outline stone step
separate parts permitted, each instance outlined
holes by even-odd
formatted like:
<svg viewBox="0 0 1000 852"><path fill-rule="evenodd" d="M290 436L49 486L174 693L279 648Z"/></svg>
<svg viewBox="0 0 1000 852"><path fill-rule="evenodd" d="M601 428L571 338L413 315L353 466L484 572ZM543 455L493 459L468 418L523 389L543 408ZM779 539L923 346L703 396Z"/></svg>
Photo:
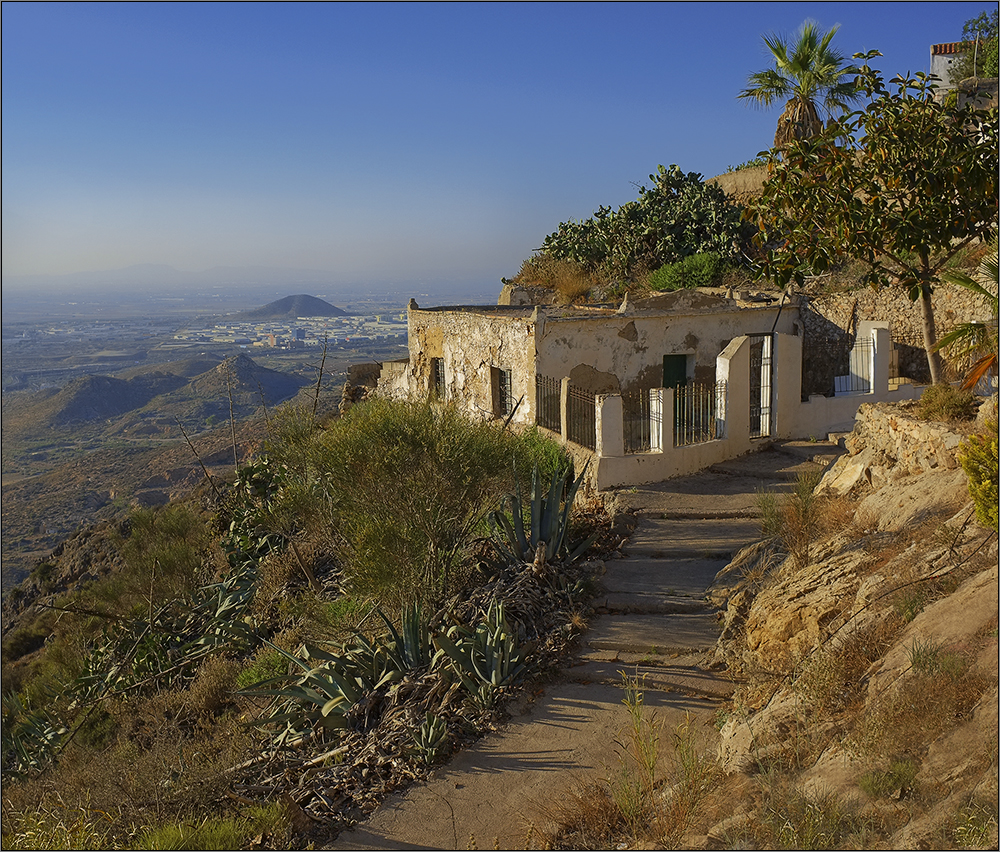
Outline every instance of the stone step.
<svg viewBox="0 0 1000 852"><path fill-rule="evenodd" d="M689 653L706 652L714 646L720 632L719 623L714 613L692 613L661 614L653 613L635 613L627 615L610 614L597 617L583 638L583 644L592 651L604 651L636 653L652 658Z"/></svg>
<svg viewBox="0 0 1000 852"><path fill-rule="evenodd" d="M730 562L727 557L704 558L660 558L628 556L622 559L606 562L602 584L606 593L643 595L647 596L703 599L706 591L714 582L717 575ZM599 596L595 605L601 600Z"/></svg>
<svg viewBox="0 0 1000 852"><path fill-rule="evenodd" d="M728 558L742 547L760 537L760 522L755 518L697 519L650 518L639 525L622 550L626 557L644 556L653 559L698 557L705 559Z"/></svg>
<svg viewBox="0 0 1000 852"><path fill-rule="evenodd" d="M709 611L711 608L704 599L665 595L627 593L609 593L597 599L595 608L598 613L630 614L634 613L655 614L692 613Z"/></svg>
<svg viewBox="0 0 1000 852"><path fill-rule="evenodd" d="M730 698L735 690L734 682L722 675L697 667L695 657L681 657L665 665L651 665L645 662L628 662L619 658L610 659L588 658L568 672L570 680L579 683L623 684L626 678L637 682L641 691L679 692L691 696L699 696L719 700Z"/></svg>

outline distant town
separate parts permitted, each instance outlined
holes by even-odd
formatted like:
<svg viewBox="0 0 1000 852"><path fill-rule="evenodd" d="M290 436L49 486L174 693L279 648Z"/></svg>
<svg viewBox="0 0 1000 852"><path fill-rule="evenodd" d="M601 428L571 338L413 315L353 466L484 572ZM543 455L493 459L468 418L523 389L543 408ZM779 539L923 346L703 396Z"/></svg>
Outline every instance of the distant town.
<svg viewBox="0 0 1000 852"><path fill-rule="evenodd" d="M190 327L177 331L173 336L176 346L210 343L227 343L247 347L264 347L287 349L327 345L332 348L354 348L368 343L393 342L405 343L407 334L406 312L393 311L382 314L335 317L301 317L296 319L266 320L249 322L223 321L200 327ZM170 348L171 344L164 344L162 348Z"/></svg>

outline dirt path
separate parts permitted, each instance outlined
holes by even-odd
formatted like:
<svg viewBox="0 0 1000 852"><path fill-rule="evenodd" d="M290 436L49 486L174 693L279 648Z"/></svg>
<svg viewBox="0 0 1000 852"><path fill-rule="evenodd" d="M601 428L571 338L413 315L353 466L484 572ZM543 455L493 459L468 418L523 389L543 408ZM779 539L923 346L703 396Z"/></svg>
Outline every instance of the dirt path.
<svg viewBox="0 0 1000 852"><path fill-rule="evenodd" d="M715 731L711 724L718 703L733 691L724 674L702 667L718 636L717 616L703 597L719 571L736 551L759 535L755 495L759 488L787 489L797 473L831 461L841 451L826 443L788 442L698 474L619 493L620 499L637 513L640 520L620 559L606 563L605 594L596 603L598 614L582 638L580 651L556 681L530 708L435 771L428 780L390 798L366 822L340 834L328 849L409 849L530 848L534 829L544 830L569 792L584 782L605 778L616 763L616 737L626 722L621 673L645 678L644 704L655 710L670 731L692 713L700 736L708 745Z"/></svg>

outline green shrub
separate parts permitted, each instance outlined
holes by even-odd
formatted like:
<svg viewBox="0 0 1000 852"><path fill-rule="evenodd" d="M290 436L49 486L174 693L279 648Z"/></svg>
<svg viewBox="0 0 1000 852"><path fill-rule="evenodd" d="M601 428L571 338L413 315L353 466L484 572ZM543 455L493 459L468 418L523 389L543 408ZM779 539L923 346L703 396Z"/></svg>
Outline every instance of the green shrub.
<svg viewBox="0 0 1000 852"><path fill-rule="evenodd" d="M859 786L871 798L889 797L903 793L910 789L917 774L917 766L912 760L907 759L892 761L888 770L874 770L864 773L859 779Z"/></svg>
<svg viewBox="0 0 1000 852"><path fill-rule="evenodd" d="M286 674L287 664L281 652L270 647L264 645L249 664L236 676L235 685L237 689L245 689L257 683Z"/></svg>
<svg viewBox="0 0 1000 852"><path fill-rule="evenodd" d="M958 454L958 460L967 476L970 495L974 502L978 520L986 528L998 531L998 425L997 420L986 421L984 432L977 435L972 435L963 442Z"/></svg>
<svg viewBox="0 0 1000 852"><path fill-rule="evenodd" d="M551 468L562 452L535 430L520 434L496 421L474 421L454 407L373 399L357 405L328 428L288 442L273 434L266 446L275 463L288 463L288 481L275 499L274 518L285 517L284 534L331 538L352 596L379 599L392 609L407 600L426 598L438 602L460 590L468 578L464 556L474 537L487 534L486 518L520 477L526 487L536 460Z"/></svg>
<svg viewBox="0 0 1000 852"><path fill-rule="evenodd" d="M206 819L196 824L184 823L172 823L147 831L140 839L136 848L154 850L219 850L248 848L259 837L278 841L278 849L287 832L288 820L279 802L266 805L252 805L243 816L219 819Z"/></svg>
<svg viewBox="0 0 1000 852"><path fill-rule="evenodd" d="M947 384L936 384L927 388L922 394L917 407L918 416L927 421L938 421L942 422L970 420L975 417L978 407L978 403L972 392L961 390Z"/></svg>
<svg viewBox="0 0 1000 852"><path fill-rule="evenodd" d="M722 260L716 252L708 252L691 255L677 262L665 264L649 275L649 284L651 289L659 291L672 291L680 289L710 286L722 270Z"/></svg>

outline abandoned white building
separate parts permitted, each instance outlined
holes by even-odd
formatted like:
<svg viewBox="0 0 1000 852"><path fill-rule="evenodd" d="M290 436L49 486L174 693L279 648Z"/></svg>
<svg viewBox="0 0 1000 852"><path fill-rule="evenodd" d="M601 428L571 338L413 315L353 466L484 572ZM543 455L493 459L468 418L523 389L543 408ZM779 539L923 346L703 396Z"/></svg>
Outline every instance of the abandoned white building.
<svg viewBox="0 0 1000 852"><path fill-rule="evenodd" d="M891 344L887 323L861 322L832 396L802 394L803 325L796 296L741 298L684 289L620 306L497 305L420 308L412 299L408 310L409 360L383 364L379 381L381 395L428 397L451 402L475 413L543 427L562 437L575 452L591 456L590 478L598 489L650 482L697 470L751 450L761 439L824 437L830 432L850 429L861 402L912 399L920 390L904 381L890 383Z"/></svg>

